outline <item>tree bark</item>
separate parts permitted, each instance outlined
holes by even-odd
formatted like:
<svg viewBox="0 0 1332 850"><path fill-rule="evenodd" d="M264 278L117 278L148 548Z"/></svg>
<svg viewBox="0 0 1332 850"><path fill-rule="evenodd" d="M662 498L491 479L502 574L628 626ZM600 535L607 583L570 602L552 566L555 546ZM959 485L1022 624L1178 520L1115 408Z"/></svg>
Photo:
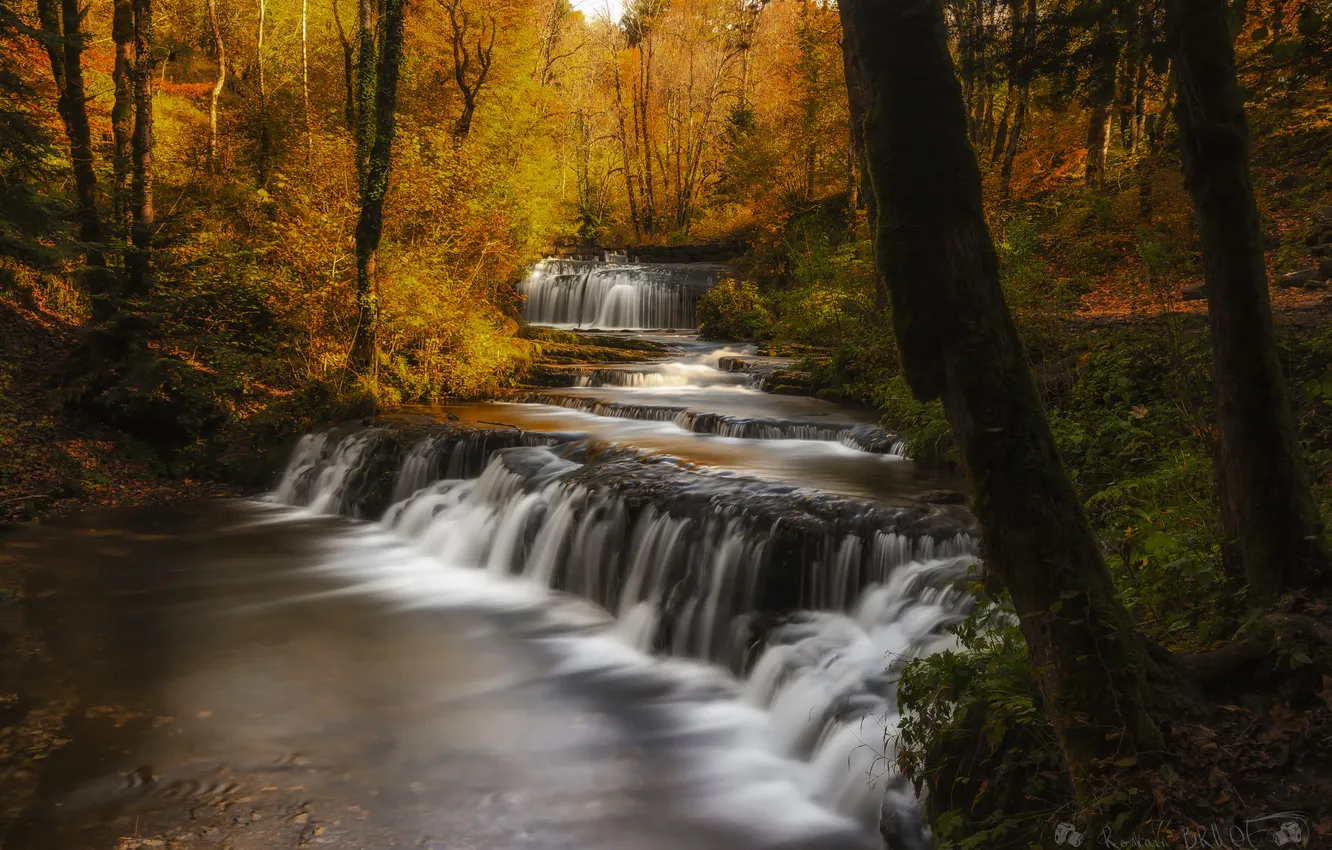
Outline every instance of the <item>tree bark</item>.
<svg viewBox="0 0 1332 850"><path fill-rule="evenodd" d="M1226 0L1169 0L1167 16L1176 94L1176 115L1186 186L1193 200L1201 241L1210 318L1215 397L1220 444L1218 475L1224 478L1223 494L1235 519L1251 600L1263 602L1289 590L1328 586L1329 564L1322 523L1301 458L1275 342L1259 216L1250 173L1248 127L1237 77Z"/></svg>
<svg viewBox="0 0 1332 850"><path fill-rule="evenodd" d="M271 138L267 108L267 95L264 54L266 11L266 0L258 0L258 20L256 50L256 59L259 94L259 113L260 131L258 161L258 182L261 187L268 184L271 162Z"/></svg>
<svg viewBox="0 0 1332 850"><path fill-rule="evenodd" d="M1086 148L1085 179L1088 186L1103 187L1111 132L1112 112L1116 94L1116 72L1121 48L1117 31L1114 11L1110 2L1102 2L1098 15L1096 34L1091 47L1091 68L1089 84L1089 98L1090 112Z"/></svg>
<svg viewBox="0 0 1332 850"><path fill-rule="evenodd" d="M207 0L207 10L217 56L217 76L210 95L209 120L210 124L209 147L209 164L212 169L217 170L217 145L218 135L217 124L219 99L225 85L226 73L226 53L221 31L217 7L217 0Z"/></svg>
<svg viewBox="0 0 1332 850"><path fill-rule="evenodd" d="M306 159L307 168L313 163L313 140L309 98L309 68L307 27L308 9L308 0L301 0L301 56L302 68L301 77L303 114L307 144Z"/></svg>
<svg viewBox="0 0 1332 850"><path fill-rule="evenodd" d="M403 51L405 0L382 0L381 29L374 75L373 108L365 108L360 117L368 143L365 174L362 182L361 207L356 229L358 324L352 347L352 362L359 369L374 368L376 359L378 310L376 288L377 254L382 234L384 201L389 181L395 126L397 88ZM362 67L372 62L368 53L362 56ZM370 0L362 0L363 11ZM362 32L363 49L367 36ZM367 90L363 79L360 89Z"/></svg>
<svg viewBox="0 0 1332 850"><path fill-rule="evenodd" d="M1038 13L1036 0L1026 0L1024 17L1021 3L1015 2L1011 7L1013 16L1022 18L1022 35L1020 51L1014 62L1015 75L1018 85L1017 100L1011 125L1003 154L1000 176L1002 197L1008 198L1010 193L1012 170L1019 149L1021 137L1025 127L1031 81L1034 75L1033 65L1037 42Z"/></svg>
<svg viewBox="0 0 1332 850"><path fill-rule="evenodd" d="M134 48L135 30L133 0L114 0L113 13L113 41L115 48L115 57L113 70L114 102L111 115L113 136L113 192L114 234L125 241L129 241L131 230L131 178L133 154L134 114Z"/></svg>
<svg viewBox="0 0 1332 850"><path fill-rule="evenodd" d="M357 128L356 105L357 101L356 86L356 50L347 35L342 23L338 7L337 0L332 1L332 11L343 54L344 88L345 99L344 104L344 116L347 129L355 134Z"/></svg>
<svg viewBox="0 0 1332 850"><path fill-rule="evenodd" d="M127 295L141 295L147 292L152 229L155 218L153 203L153 60L154 30L152 0L133 0L135 45L134 88L135 122L132 143L131 212L131 247L127 254Z"/></svg>
<svg viewBox="0 0 1332 850"><path fill-rule="evenodd" d="M44 41L58 93L57 109L65 129L70 148L70 160L74 179L79 239L89 245L86 254L90 266L103 266L105 262L99 244L102 238L102 230L96 202L96 184L90 126L86 109L87 98L83 76L82 63L84 36L81 30L81 17L77 0L39 0L38 13L45 37Z"/></svg>
<svg viewBox="0 0 1332 850"><path fill-rule="evenodd" d="M1117 597L1098 544L1060 459L999 282L997 259L982 208L980 176L938 0L847 0L849 33L866 94L866 152L880 211L875 259L890 290L895 330L904 373L914 394L921 399L940 398L974 487L974 510L983 530L986 565L1010 592L1044 699L1042 704L1057 734L1077 789L1086 801L1093 781L1112 770L1111 762L1161 747L1161 735L1148 713L1146 648Z"/></svg>

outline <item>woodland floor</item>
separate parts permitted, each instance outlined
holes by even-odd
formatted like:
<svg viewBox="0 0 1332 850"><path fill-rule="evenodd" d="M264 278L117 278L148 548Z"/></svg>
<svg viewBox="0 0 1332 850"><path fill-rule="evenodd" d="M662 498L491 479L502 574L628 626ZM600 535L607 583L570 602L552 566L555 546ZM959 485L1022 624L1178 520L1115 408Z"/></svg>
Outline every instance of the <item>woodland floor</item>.
<svg viewBox="0 0 1332 850"><path fill-rule="evenodd" d="M67 514L94 507L157 504L205 496L235 495L238 490L220 482L173 479L150 447L58 409L54 399L56 379L77 342L76 329L51 313L0 298L0 526Z"/></svg>

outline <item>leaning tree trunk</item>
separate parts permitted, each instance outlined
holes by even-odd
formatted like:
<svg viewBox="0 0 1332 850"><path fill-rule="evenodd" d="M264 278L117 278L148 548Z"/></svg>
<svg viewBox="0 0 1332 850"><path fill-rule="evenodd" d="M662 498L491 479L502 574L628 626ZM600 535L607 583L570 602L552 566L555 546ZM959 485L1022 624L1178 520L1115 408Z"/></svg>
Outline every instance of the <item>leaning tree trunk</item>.
<svg viewBox="0 0 1332 850"><path fill-rule="evenodd" d="M1046 712L1056 732L1077 788L1087 798L1090 783L1112 769L1111 762L1161 747L1161 735L1148 713L1146 647L1118 599L1098 543L1061 461L1012 318L1003 300L995 251L982 208L981 183L939 0L845 0L850 25L846 40L855 53L866 98L866 154L880 210L876 251L878 271L890 287L893 318L904 374L918 399L940 398L974 487L974 510L983 530L986 565L1010 592L1028 646Z"/></svg>
<svg viewBox="0 0 1332 850"><path fill-rule="evenodd" d="M1181 153L1186 184L1194 204L1200 234L1210 317L1215 399L1220 436L1219 469L1227 509L1234 520L1252 599L1267 600L1287 590L1328 586L1329 562L1321 520L1300 455L1293 419L1282 376L1274 334L1260 223L1248 162L1248 127L1236 73L1226 0L1170 0L1167 9Z"/></svg>
<svg viewBox="0 0 1332 850"><path fill-rule="evenodd" d="M217 75L210 94L209 117L209 162L211 169L218 169L217 152L218 130L218 101L225 85L226 75L226 56L217 7L217 0L208 0L207 5L208 16L217 54Z"/></svg>
<svg viewBox="0 0 1332 850"><path fill-rule="evenodd" d="M148 287L148 270L153 226L155 218L153 203L153 66L152 53L154 37L152 0L133 0L135 45L134 88L135 120L132 141L131 212L131 247L127 254L127 276L126 295L144 295Z"/></svg>
<svg viewBox="0 0 1332 850"><path fill-rule="evenodd" d="M377 270L377 253L382 234L384 201L388 186L395 127L397 88L403 51L405 0L384 0L379 24L381 29L375 79L373 110L367 109L359 115L362 126L373 121L373 127L365 127L364 132L370 141L361 193L361 208L356 230L358 325L352 348L352 362L358 368L373 367L375 362L378 307L375 289Z"/></svg>

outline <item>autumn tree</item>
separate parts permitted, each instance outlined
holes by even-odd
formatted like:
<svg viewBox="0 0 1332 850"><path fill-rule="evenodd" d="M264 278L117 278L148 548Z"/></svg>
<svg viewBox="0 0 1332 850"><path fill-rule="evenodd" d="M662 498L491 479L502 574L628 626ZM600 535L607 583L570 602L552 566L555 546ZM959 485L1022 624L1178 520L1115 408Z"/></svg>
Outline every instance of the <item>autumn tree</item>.
<svg viewBox="0 0 1332 850"><path fill-rule="evenodd" d="M439 0L448 16L453 56L454 80L461 96L463 105L462 110L454 125L454 137L460 141L465 140L470 133L479 95L490 73L498 27L494 13L487 8L475 13L468 9L463 0Z"/></svg>

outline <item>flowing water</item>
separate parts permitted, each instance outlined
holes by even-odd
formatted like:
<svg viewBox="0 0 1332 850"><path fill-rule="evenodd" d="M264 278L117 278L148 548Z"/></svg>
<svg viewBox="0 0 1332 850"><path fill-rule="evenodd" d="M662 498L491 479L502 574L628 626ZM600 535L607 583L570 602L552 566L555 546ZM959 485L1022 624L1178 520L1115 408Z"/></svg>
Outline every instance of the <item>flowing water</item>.
<svg viewBox="0 0 1332 850"><path fill-rule="evenodd" d="M679 333L654 335L679 351L666 361L569 370L568 385L490 403L442 406L324 430L302 438L273 492L262 501L213 503L102 519L10 542L32 583L59 583L75 610L38 610L31 621L58 638L50 681L69 681L85 728L44 769L42 783L15 815L6 848L108 846L106 836L162 826L183 806L202 846L335 846L659 848L922 848L929 845L910 787L893 771L897 672L907 660L947 644L944 627L966 615L971 600L959 586L975 555L974 521L963 508L917 497L951 482L918 471L869 413L810 399L764 394L751 375L726 369L753 351L715 347ZM547 262L532 272L528 308L534 319L615 329L692 324L681 295L706 271ZM301 844L258 836L288 825Z"/></svg>

